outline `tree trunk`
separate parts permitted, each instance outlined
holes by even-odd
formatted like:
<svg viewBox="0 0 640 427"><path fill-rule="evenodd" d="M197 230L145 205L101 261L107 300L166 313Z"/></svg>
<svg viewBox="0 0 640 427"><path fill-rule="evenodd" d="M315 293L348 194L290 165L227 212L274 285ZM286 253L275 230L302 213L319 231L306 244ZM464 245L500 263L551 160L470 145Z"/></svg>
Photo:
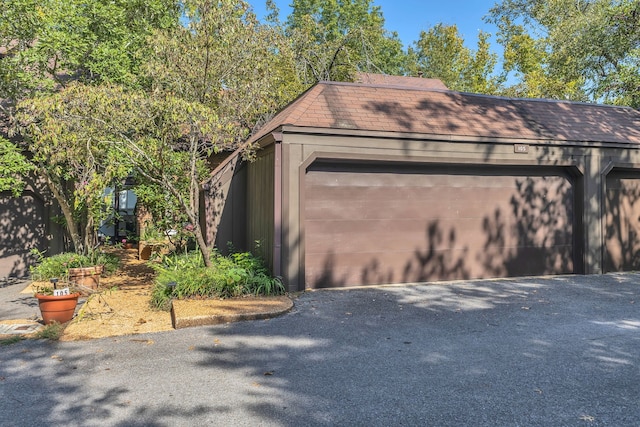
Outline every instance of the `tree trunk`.
<svg viewBox="0 0 640 427"><path fill-rule="evenodd" d="M197 174L196 161L198 157L198 139L192 136L191 142L190 189L188 216L194 228L195 236L204 260L205 265L208 269L212 267L211 252L206 243L199 218L200 198L200 186Z"/></svg>
<svg viewBox="0 0 640 427"><path fill-rule="evenodd" d="M84 231L84 255L88 255L94 247L96 241L95 236L95 232L94 223L92 218L88 216L86 225Z"/></svg>
<svg viewBox="0 0 640 427"><path fill-rule="evenodd" d="M211 249L207 246L203 235L202 230L199 224L194 225L194 229L196 237L196 242L197 240L202 255L204 260L205 266L209 268L213 266L211 259Z"/></svg>
<svg viewBox="0 0 640 427"><path fill-rule="evenodd" d="M66 221L67 230L71 238L76 253L80 253L83 251L83 247L81 235L78 232L78 228L75 219L74 219L72 210L67 200L59 182L54 182L48 172L44 168L40 168L46 180L48 186L60 206Z"/></svg>
<svg viewBox="0 0 640 427"><path fill-rule="evenodd" d="M199 186L195 176L192 176L190 206L187 214L194 228L195 236L204 260L205 266L208 268L212 267L211 252L207 245L204 237L199 219Z"/></svg>

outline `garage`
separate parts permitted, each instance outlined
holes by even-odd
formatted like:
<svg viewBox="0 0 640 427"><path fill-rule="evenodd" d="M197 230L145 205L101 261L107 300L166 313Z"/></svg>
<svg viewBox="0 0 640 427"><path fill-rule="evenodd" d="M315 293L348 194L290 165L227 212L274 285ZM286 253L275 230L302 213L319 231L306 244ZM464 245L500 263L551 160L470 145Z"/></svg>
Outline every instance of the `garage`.
<svg viewBox="0 0 640 427"><path fill-rule="evenodd" d="M632 108L557 100L509 98L456 92L427 79L363 74L357 82L319 82L277 114L246 142L259 148L255 159L237 172L236 200L245 200L247 208L236 221L247 225L236 233L219 232L237 248L252 248L260 242L260 254L291 291L319 288L543 275L587 274L640 269L640 112ZM205 202L217 207L214 193ZM212 227L216 218L207 218Z"/></svg>
<svg viewBox="0 0 640 427"><path fill-rule="evenodd" d="M605 206L606 211L605 226L605 253L604 268L605 272L633 271L640 270L640 174L636 171L615 169L606 177Z"/></svg>
<svg viewBox="0 0 640 427"><path fill-rule="evenodd" d="M575 269L575 203L574 178L563 168L414 164L315 161L307 170L304 183L305 283L308 288L334 287L463 279L573 273Z"/></svg>

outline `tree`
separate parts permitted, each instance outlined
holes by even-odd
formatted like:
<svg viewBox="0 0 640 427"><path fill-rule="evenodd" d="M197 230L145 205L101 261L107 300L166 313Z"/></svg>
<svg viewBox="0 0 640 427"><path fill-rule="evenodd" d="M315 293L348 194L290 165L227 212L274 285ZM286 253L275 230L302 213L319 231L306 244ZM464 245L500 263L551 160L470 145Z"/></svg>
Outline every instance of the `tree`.
<svg viewBox="0 0 640 427"><path fill-rule="evenodd" d="M292 4L293 10L286 22L285 31L294 48L298 62L299 71L305 84L310 85L321 80L353 80L357 71L396 74L403 74L406 57L397 33L391 33L384 28L384 19L380 6L372 6L372 0L294 0Z"/></svg>
<svg viewBox="0 0 640 427"><path fill-rule="evenodd" d="M139 68L147 54L146 39L154 29L175 27L179 21L178 3L172 0L119 0L107 2L95 0L12 0L3 2L2 18L0 24L0 97L13 102L38 92L50 92L64 86L71 80L81 80L86 83L107 81L128 85L138 85Z"/></svg>
<svg viewBox="0 0 640 427"><path fill-rule="evenodd" d="M409 70L413 75L421 74L427 77L441 79L449 89L477 93L493 94L497 93L502 79L494 75L497 61L497 55L490 52L488 39L489 35L483 32L479 32L478 48L475 52L464 46L464 39L458 34L457 26L451 25L438 24L427 31L421 31L419 39L409 51Z"/></svg>
<svg viewBox="0 0 640 427"><path fill-rule="evenodd" d="M164 94L149 94L143 91L103 84L98 86L71 84L61 91L20 103L18 116L26 133L29 137L36 164L47 163L42 169L52 190L60 193L61 206L76 247L81 249L80 232L85 239L84 248L90 247L93 225L106 214L102 190L115 180L120 180L133 171L167 191L179 205L190 222L196 226L196 238L199 244L204 244L198 218L200 183L207 175L204 161L217 148L213 142L218 120L212 110L199 103L192 103ZM84 215L85 230L78 230L76 226L80 212Z"/></svg>
<svg viewBox="0 0 640 427"><path fill-rule="evenodd" d="M274 112L297 96L305 88L296 76L294 55L285 36L277 27L259 23L248 4L241 0L197 0L185 2L186 26L156 33L152 44L155 54L146 66L147 76L151 84L151 93L175 97L174 106L198 110L204 116L200 122L206 122L204 112L209 111L216 116L216 124L207 131L200 129L197 135L195 123L184 122L182 127L193 128L188 137L183 136L188 143L183 150L172 149L172 153L186 154L192 167L187 175L190 179L188 197L181 196L186 202L180 204L195 230L197 239L205 261L210 262L209 250L204 241L200 227L198 196L203 177L194 172L213 153L237 148ZM168 180L154 181L152 172L145 177L178 198L178 192L168 187ZM149 154L145 149L138 152L141 163L136 163L136 169L143 174L151 159L144 160L143 152ZM244 147L245 157L251 157L254 147Z"/></svg>
<svg viewBox="0 0 640 427"><path fill-rule="evenodd" d="M513 70L523 77L525 91L537 91L547 96L636 106L640 106L640 0L634 0L504 0L491 9L488 21L497 24L500 30L499 40L505 47L505 64L507 71Z"/></svg>
<svg viewBox="0 0 640 427"><path fill-rule="evenodd" d="M97 114L87 100L78 96L76 84L72 84L65 89L49 94L42 94L22 101L17 105L16 125L24 137L23 144L28 147L31 158L31 162L39 176L43 179L61 207L67 229L75 249L79 253L87 253L96 243L95 231L99 223L106 215L106 206L102 196L105 188L109 186L114 179L126 177L126 170L119 168L109 151L109 146L105 140L96 138L88 124L76 125L82 115L89 114Z"/></svg>
<svg viewBox="0 0 640 427"><path fill-rule="evenodd" d="M27 139L17 141L3 155L0 162L9 162L9 153L24 153L31 163L31 167L20 169L24 173L33 172L45 181L62 209L75 251L85 252L93 246L95 231L104 212L101 198L104 189L114 177L107 174L106 147L94 145L91 139L72 140L61 134L63 127L54 120L74 91L65 92L64 88L74 81L97 85L106 82L114 82L133 87L143 87L147 83L140 77L140 68L150 52L145 40L157 28L169 28L178 25L180 13L177 2L170 0L144 0L103 2L99 0L12 0L4 3L0 23L0 97L3 101L0 120L7 123L13 118L15 106L24 100L20 118Z"/></svg>
<svg viewBox="0 0 640 427"><path fill-rule="evenodd" d="M153 92L169 93L191 102L198 102L213 109L225 125L216 142L220 147L232 148L245 139L271 114L293 99L305 89L295 74L294 54L287 39L277 28L260 23L244 0L196 0L185 2L185 15L188 25L156 33L151 41L154 54L148 62L145 71Z"/></svg>
<svg viewBox="0 0 640 427"><path fill-rule="evenodd" d="M148 88L135 88L103 83L99 85L71 84L59 92L19 103L23 128L45 172L62 180L50 179L64 189L68 181L76 184L72 192L66 192L70 207L84 205L93 218L97 217L100 203L94 196L112 180L121 178L132 172L176 204L181 215L193 228L195 237L206 263L210 266L210 251L204 239L199 216L201 183L210 175L209 160L214 153L237 148L265 117L298 94L301 87L287 78L294 73L292 60L285 57L287 40L275 28L258 23L245 2L233 0L197 0L183 3L187 25L154 32L150 46L154 53L142 68ZM247 157L251 155L253 147L244 147ZM74 220L72 208L64 216ZM79 166L76 159L89 159Z"/></svg>
<svg viewBox="0 0 640 427"><path fill-rule="evenodd" d="M507 33L503 31L497 40L504 44L504 59L503 66L505 74L515 73L521 81L502 91L504 95L515 97L582 100L586 101L587 97L582 88L583 82L579 75L555 74L548 65L549 61L549 52L545 45L525 32L524 28L519 25L510 25ZM507 27L502 25L503 29Z"/></svg>

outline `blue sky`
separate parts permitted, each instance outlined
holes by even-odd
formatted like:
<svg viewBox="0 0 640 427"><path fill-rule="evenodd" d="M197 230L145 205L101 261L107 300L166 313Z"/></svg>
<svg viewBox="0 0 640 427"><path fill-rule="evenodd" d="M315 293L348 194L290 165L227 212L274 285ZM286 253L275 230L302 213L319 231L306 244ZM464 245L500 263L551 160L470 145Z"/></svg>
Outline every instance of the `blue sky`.
<svg viewBox="0 0 640 427"><path fill-rule="evenodd" d="M495 27L484 23L483 18L497 0L374 0L373 4L381 7L385 22L385 28L390 31L396 31L403 43L407 46L418 40L420 32L426 30L440 22L446 24L456 24L468 47L475 50L477 39L477 34L480 29L495 35L496 31ZM293 0L274 0L280 10L280 16L283 22L291 11L289 7ZM259 18L263 17L265 13L264 0L249 0ZM495 52L497 48L492 39L492 47Z"/></svg>

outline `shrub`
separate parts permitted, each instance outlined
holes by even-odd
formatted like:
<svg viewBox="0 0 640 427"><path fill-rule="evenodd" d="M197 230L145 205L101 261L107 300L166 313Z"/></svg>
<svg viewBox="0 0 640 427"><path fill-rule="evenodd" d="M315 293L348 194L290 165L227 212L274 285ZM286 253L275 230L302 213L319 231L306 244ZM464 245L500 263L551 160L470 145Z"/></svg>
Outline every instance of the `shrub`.
<svg viewBox="0 0 640 427"><path fill-rule="evenodd" d="M35 250L32 252L37 256L38 264L29 268L33 281L47 281L52 278L68 279L68 268L86 267L96 265L104 265L104 270L106 275L113 274L117 269L119 265L119 258L114 254L107 253L96 251L89 255L81 255L69 252L58 254L46 258L42 252Z"/></svg>
<svg viewBox="0 0 640 427"><path fill-rule="evenodd" d="M213 267L209 269L205 267L200 251L195 250L181 255L173 254L164 257L161 264L151 264L158 274L152 291L151 306L158 309L169 310L171 299L200 298L226 298L247 295L277 295L285 292L285 288L280 279L271 277L263 262L249 252L235 253L228 256L223 256L216 252L212 255Z"/></svg>

